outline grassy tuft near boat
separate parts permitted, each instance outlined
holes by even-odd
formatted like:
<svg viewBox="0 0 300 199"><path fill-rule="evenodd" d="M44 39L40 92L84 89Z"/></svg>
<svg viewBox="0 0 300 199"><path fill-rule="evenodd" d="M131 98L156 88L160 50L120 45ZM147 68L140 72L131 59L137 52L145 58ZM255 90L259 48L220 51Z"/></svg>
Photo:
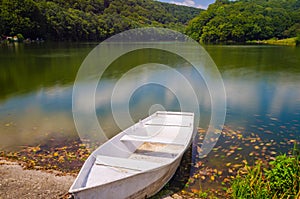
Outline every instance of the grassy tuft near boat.
<svg viewBox="0 0 300 199"><path fill-rule="evenodd" d="M193 136L194 128L194 114L185 112L165 112L159 111L139 122L115 136L95 150L86 161L72 186L69 191L76 198L146 198L152 196L156 193L171 179L180 163L183 155L190 145Z"/></svg>

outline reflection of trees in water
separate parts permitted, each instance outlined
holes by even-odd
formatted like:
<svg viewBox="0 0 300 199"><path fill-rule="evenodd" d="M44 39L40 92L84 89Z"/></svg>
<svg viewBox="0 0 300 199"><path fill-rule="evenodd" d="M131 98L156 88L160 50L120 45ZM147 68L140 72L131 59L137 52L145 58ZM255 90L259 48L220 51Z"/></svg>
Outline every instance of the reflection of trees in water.
<svg viewBox="0 0 300 199"><path fill-rule="evenodd" d="M86 55L91 48L79 46L75 44L72 47L69 43L65 45L61 44L55 45L50 44L45 44L37 45L33 44L29 46L24 46L24 44L20 44L7 51L7 47L0 48L1 55L0 56L1 60L0 67L0 99L6 98L17 93L25 93L42 88L51 87L57 84L62 85L73 83L80 65Z"/></svg>

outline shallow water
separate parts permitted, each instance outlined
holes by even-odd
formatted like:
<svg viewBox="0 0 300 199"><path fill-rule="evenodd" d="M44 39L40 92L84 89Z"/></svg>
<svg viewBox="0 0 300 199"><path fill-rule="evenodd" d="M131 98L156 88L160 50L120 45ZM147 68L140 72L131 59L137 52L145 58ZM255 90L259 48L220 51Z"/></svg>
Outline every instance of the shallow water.
<svg viewBox="0 0 300 199"><path fill-rule="evenodd" d="M25 145L37 145L44 142L47 136L58 133L66 137L73 138L78 138L72 116L72 90L76 74L83 60L96 45L95 43L45 43L39 44L0 47L0 138L0 148L8 150ZM223 78L227 96L227 113L225 126L235 131L239 131L244 137L257 135L266 143L273 141L279 143L274 149L277 153L286 151L294 145L289 140L299 140L300 132L300 48L279 46L205 46L205 48L217 65ZM166 56L172 56L158 52L153 52L148 55L137 52L130 55L129 59L119 59L106 71L97 89L96 100L96 110L99 121L108 138L120 132L120 127L114 120L110 103L110 99L114 87L120 78L133 67L149 59L159 62L165 60ZM155 84L148 84L140 87L128 97L128 93L119 94L115 100L121 114L124 106L128 106L133 121L121 123L122 128L145 117L152 111L163 106L167 110L180 110L180 103L173 91L163 86ZM208 125L211 111L209 97L204 81L195 74L182 59L172 57L172 62L168 63L181 73L188 77L200 100L201 120L199 126L205 129ZM178 86L178 91L184 95L184 88L180 88L180 82L164 68L155 65L132 72L123 83L124 88L131 87L136 84L142 79L149 79L162 80L168 85ZM231 145L220 139L218 144L225 148ZM247 148L244 143L236 141L240 148ZM184 103L189 103L189 96L185 96ZM90 107L83 100L82 108Z"/></svg>

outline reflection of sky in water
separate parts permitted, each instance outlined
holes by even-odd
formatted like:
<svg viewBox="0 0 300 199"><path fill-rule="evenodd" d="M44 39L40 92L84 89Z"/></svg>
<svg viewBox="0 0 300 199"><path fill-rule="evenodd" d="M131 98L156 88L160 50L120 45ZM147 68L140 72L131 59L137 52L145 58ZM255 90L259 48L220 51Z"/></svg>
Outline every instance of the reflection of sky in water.
<svg viewBox="0 0 300 199"><path fill-rule="evenodd" d="M227 95L228 103L228 109L229 115L243 116L244 119L253 117L255 115L265 116L269 114L270 115L279 119L283 121L288 121L292 119L296 114L300 112L300 85L296 83L285 82L286 78L278 77L276 81L269 82L264 79L253 79L251 80L242 78L236 78L232 79L225 76L225 84L228 96ZM235 120L235 117L231 118ZM293 119L299 119L298 117Z"/></svg>
<svg viewBox="0 0 300 199"><path fill-rule="evenodd" d="M0 147L9 147L32 144L40 144L44 138L53 134L60 134L66 136L74 137L76 134L74 124L71 113L71 104L70 102L72 89L69 87L64 87L56 86L50 89L42 89L34 93L25 94L11 99L0 105L0 123L2 127L0 131L1 138L0 141Z"/></svg>
<svg viewBox="0 0 300 199"><path fill-rule="evenodd" d="M180 68L180 74L186 75L181 78L187 78L187 81L194 78L194 81L191 81L191 85L195 88L196 93L190 93L194 91L191 86L189 90L182 81L178 81L178 76L174 75L174 69L158 68L150 66L150 67L135 71L124 78L120 84L119 79L107 79L101 80L101 82L97 89L96 96L95 105L100 124L106 133L106 137L110 137L121 130L119 129L124 129L141 119L147 117L152 106L159 104L165 109L171 111L194 111L195 104L193 104L191 98L194 94L199 95L200 103L203 110L209 109L210 103L208 94L204 83L193 76L189 68ZM88 113L94 107L86 104L85 95L84 93L78 97L76 106L83 114ZM91 124L84 127L87 128L86 132L92 132L96 127ZM80 84L87 93L90 91L87 83ZM129 111L131 118L125 117L127 108ZM208 121L208 119L203 119L203 123ZM82 122L88 122L88 118L87 120Z"/></svg>
<svg viewBox="0 0 300 199"><path fill-rule="evenodd" d="M294 134L299 140L300 132L299 120L300 116L300 80L299 72L291 67L287 68L292 71L271 70L261 71L250 67L238 68L233 67L225 68L221 68L227 94L227 116L225 124L235 127L244 127L245 132L259 132L263 134L265 130L280 132L284 134ZM42 89L25 94L16 94L8 98L4 101L0 102L0 123L1 127L0 132L1 137L0 142L0 147L31 144L38 144L41 139L45 136L52 133L60 133L70 136L76 136L71 107L72 107L72 86L66 86L56 85L51 87ZM124 106L128 106L132 117L136 121L147 116L150 105L161 104L167 109L175 111L179 109L178 100L172 91L159 85L152 84L140 87L130 96L129 104L125 104L128 93L118 93L118 98L114 100L116 107L120 107L119 112ZM109 137L119 132L111 113L111 98L113 89L117 82L117 79L111 78L102 79L96 94L96 102L97 114L101 124ZM174 87L179 94L183 97L185 103L189 102L189 95L186 94L186 90L175 76L169 75L165 70L150 68L152 69L138 71L134 74L123 84L124 88L131 87L136 87L140 80L147 81L152 78L157 79L162 79ZM187 67L183 67L177 66L180 73L189 79L200 101L201 126L208 125L210 114L210 99L205 85L196 73ZM81 110L90 110L92 105L85 102L85 96L83 92L78 102ZM88 92L89 84L82 84L82 85ZM266 134L265 136L274 136L274 134ZM223 50L220 55L224 56ZM260 132L261 126L264 130ZM249 63L256 65L257 63Z"/></svg>

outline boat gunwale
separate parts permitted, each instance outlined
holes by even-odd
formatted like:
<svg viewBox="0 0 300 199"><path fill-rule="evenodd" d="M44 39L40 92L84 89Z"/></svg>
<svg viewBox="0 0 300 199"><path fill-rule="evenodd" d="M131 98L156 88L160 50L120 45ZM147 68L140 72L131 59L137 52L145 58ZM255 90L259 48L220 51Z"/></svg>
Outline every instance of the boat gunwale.
<svg viewBox="0 0 300 199"><path fill-rule="evenodd" d="M160 166L155 168L137 172L137 173L109 182L103 184L86 187L82 187L75 189L73 189L77 181L81 175L83 171L84 170L80 170L75 180L70 188L68 192L72 194L75 194L82 191L91 190L101 186L105 186L134 177L138 175L146 174L154 171L163 169L175 163L178 158L183 156L183 155L188 148L192 141L193 135L193 131L194 133L195 129L192 125L188 128L191 128L192 130L190 139L187 139L187 141L183 146L179 153L175 156L172 158L170 158L170 161L164 163ZM176 112L162 111L158 111L148 117L140 121L142 122L147 121L149 120L156 115L176 115L193 116L194 118L194 113L186 112ZM104 144L110 144L107 141L101 145L93 152L91 154L87 160L85 162L82 168L85 166L89 159L95 159L93 160L89 160L93 162L88 164L92 164L90 165L89 170L94 166L96 159L97 153L101 148ZM118 138L117 137L122 135L126 135L126 131L135 125L138 123L136 123L116 135L109 140L113 140ZM193 125L194 121L195 120L192 120ZM166 144L169 145L173 145L171 144ZM143 142L146 143L148 142ZM104 166L107 167L109 166ZM168 182L167 180L166 183Z"/></svg>
<svg viewBox="0 0 300 199"><path fill-rule="evenodd" d="M162 169L171 165L178 159L178 157L182 156L184 154L188 147L191 143L190 143L181 146L184 146L182 150L180 150L180 151L174 158L170 158L170 161L165 163L160 166L156 168L151 169L143 171L138 171L136 174L132 175L122 178L121 178L117 180L102 184L93 186L79 188L71 191L72 190L70 188L69 193L76 193L85 190L93 189L99 187L99 186L108 185L114 183L118 181L124 180L128 178L134 177L136 175L145 174L153 171ZM94 164L96 160L96 159L94 156L91 158L95 158L95 159L92 164ZM74 186L72 184L72 186L71 188ZM93 166L94 165L90 166L93 167ZM108 167L107 165L106 167ZM110 167L112 167L111 165ZM128 170L130 170L129 168ZM79 177L79 174L78 175Z"/></svg>

